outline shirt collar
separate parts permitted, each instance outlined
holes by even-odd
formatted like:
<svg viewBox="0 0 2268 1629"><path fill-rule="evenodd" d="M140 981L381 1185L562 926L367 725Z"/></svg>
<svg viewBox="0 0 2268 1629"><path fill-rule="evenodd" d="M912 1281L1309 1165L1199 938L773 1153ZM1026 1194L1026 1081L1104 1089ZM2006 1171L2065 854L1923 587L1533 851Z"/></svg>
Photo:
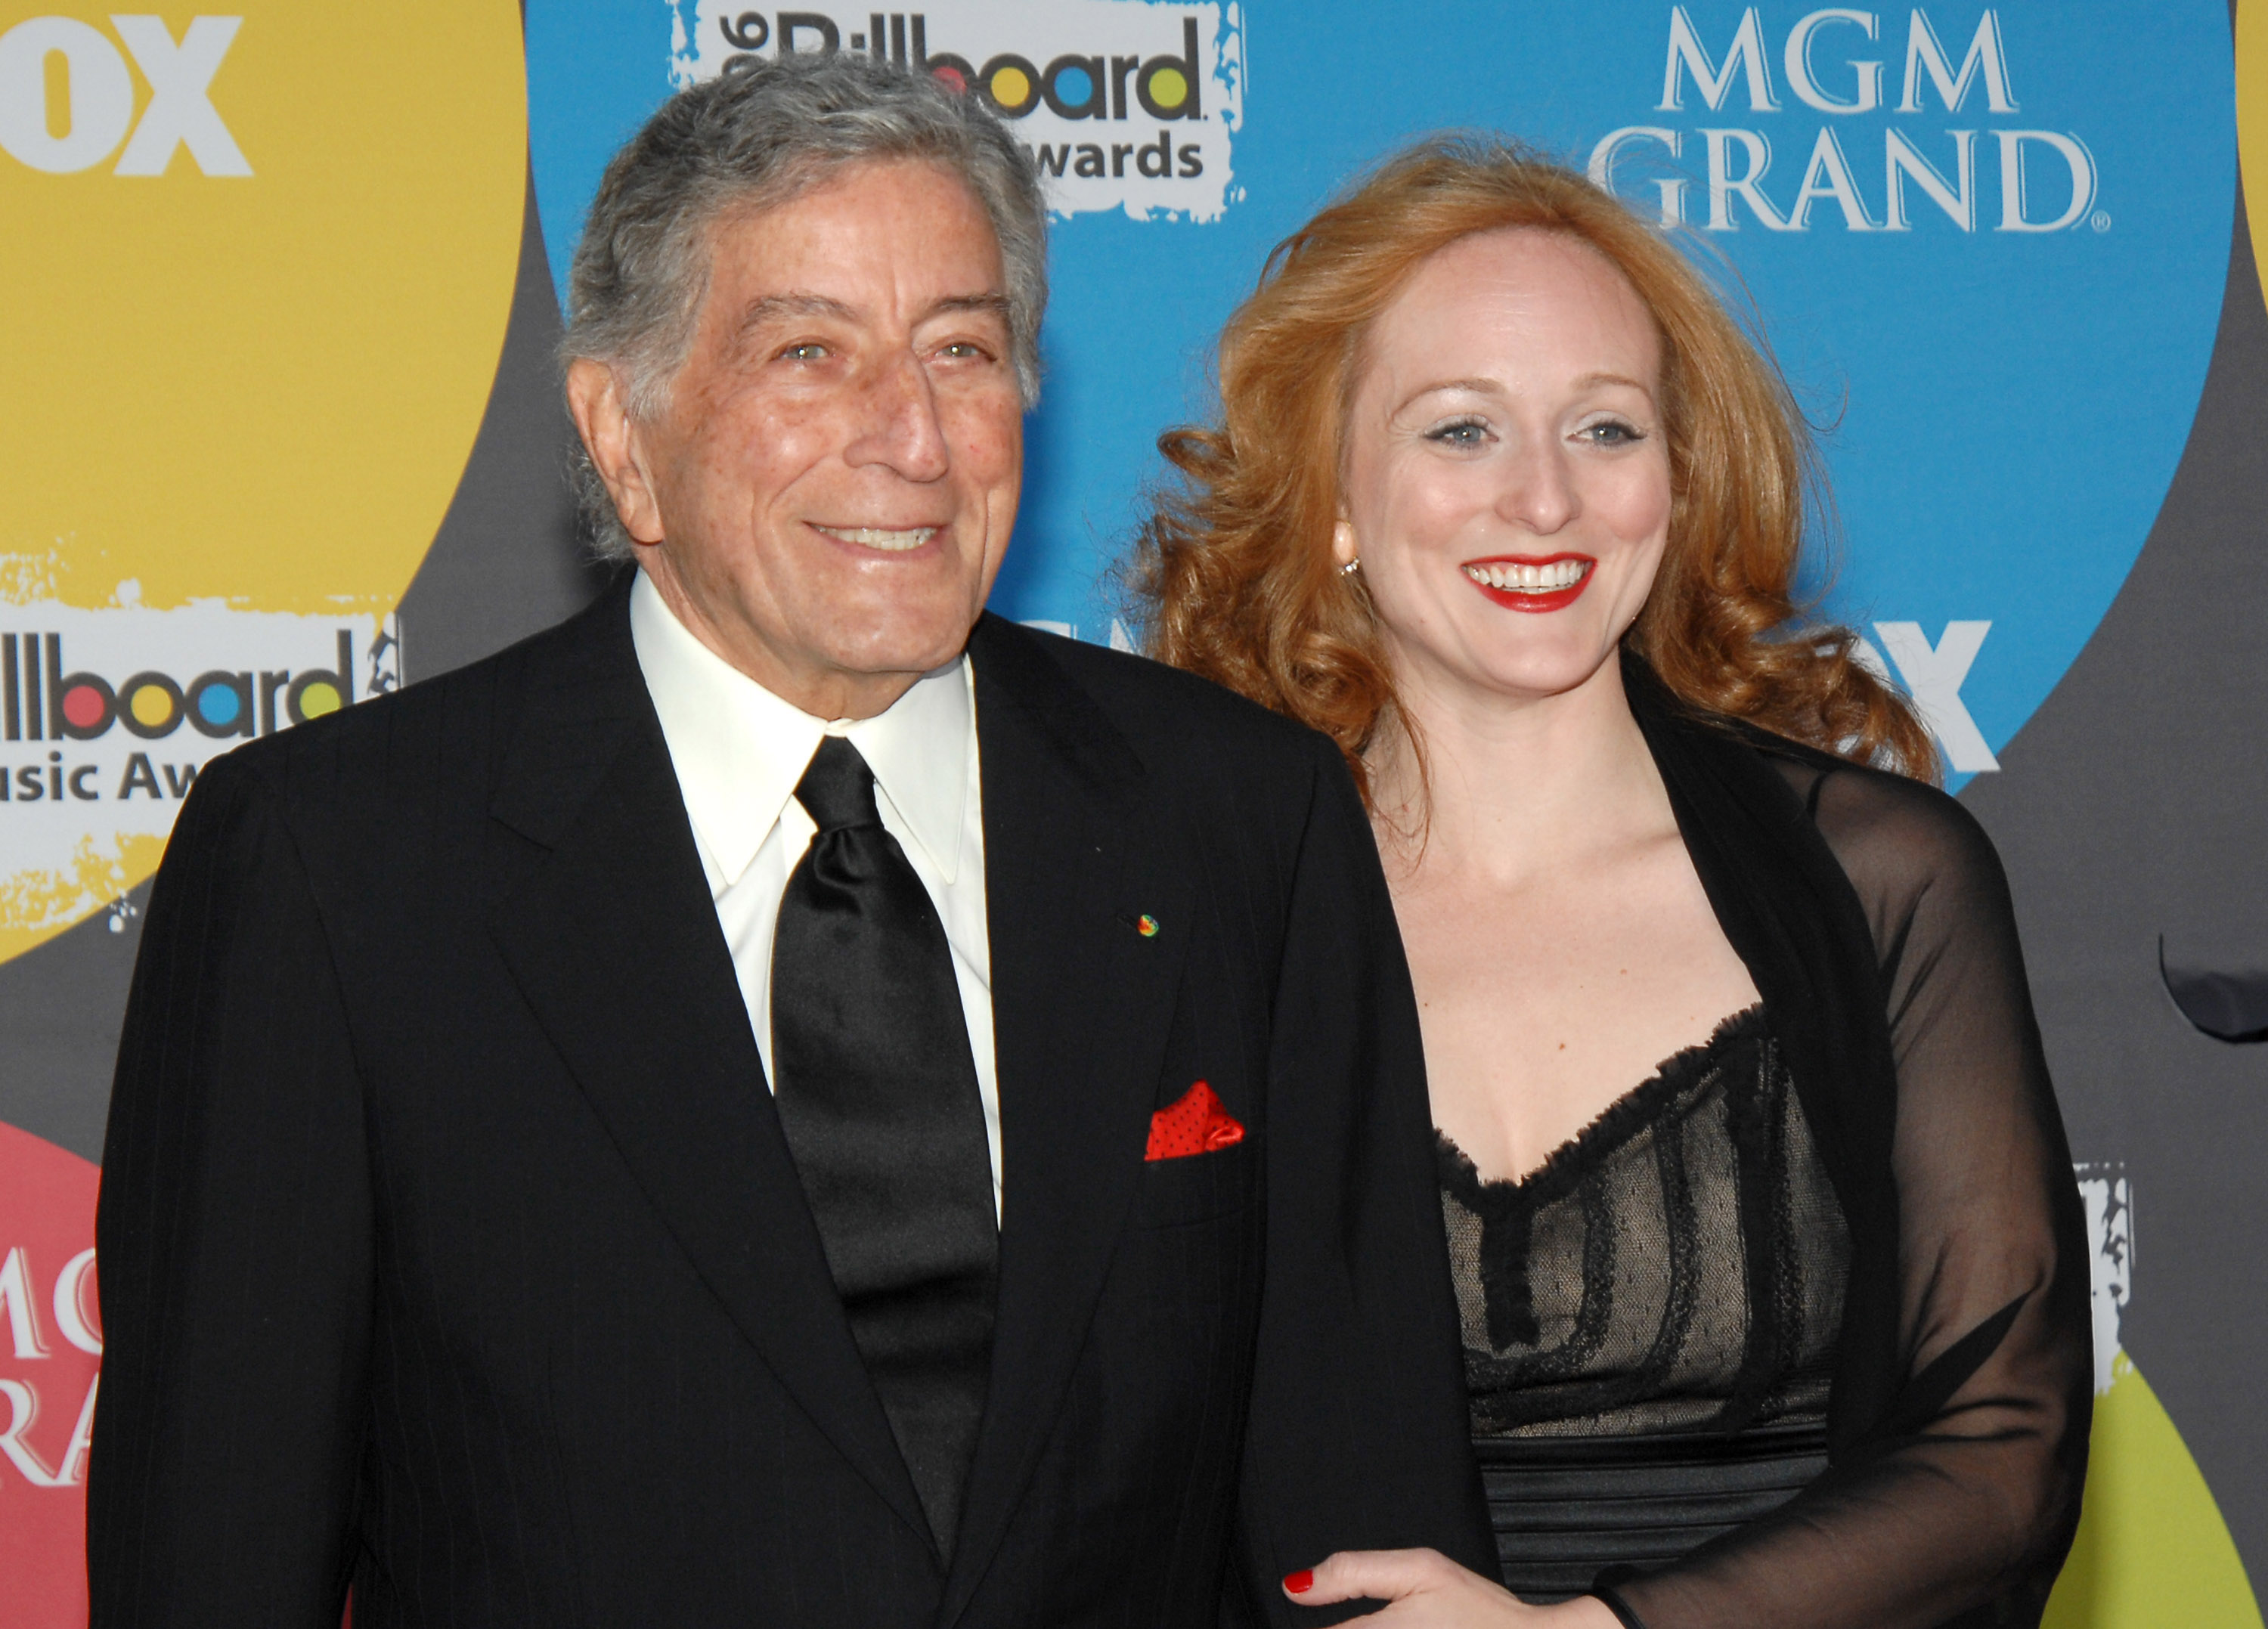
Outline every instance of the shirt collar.
<svg viewBox="0 0 2268 1629"><path fill-rule="evenodd" d="M922 676L890 709L871 719L828 722L804 712L726 663L682 625L641 570L632 587L630 617L636 655L656 709L690 821L727 888L738 881L780 818L823 734L844 734L860 750L888 800L946 886L955 880L961 852L974 719L972 685L965 657Z"/></svg>

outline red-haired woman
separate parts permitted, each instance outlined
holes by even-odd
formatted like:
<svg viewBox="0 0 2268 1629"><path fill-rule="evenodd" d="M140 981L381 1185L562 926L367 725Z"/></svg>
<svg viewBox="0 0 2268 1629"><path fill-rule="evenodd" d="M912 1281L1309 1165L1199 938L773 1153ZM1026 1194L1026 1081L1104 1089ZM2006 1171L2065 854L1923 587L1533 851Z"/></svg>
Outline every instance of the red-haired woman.
<svg viewBox="0 0 2268 1629"><path fill-rule="evenodd" d="M1933 787L1934 752L1908 704L1854 661L1852 633L1803 619L1793 596L1813 456L1784 384L1672 244L1579 174L1480 140L1435 140L1395 158L1283 244L1221 341L1219 425L1163 438L1183 483L1145 527L1142 570L1154 652L1323 730L1342 745L1370 804L1420 1007L1476 1456L1499 1539L1501 1586L1427 1552L1340 1554L1286 1581L1304 1603L1385 1597L1389 1623L1797 1626L2036 1623L2076 1523L2090 1409L2089 1279L2080 1209L1997 857L1967 813Z"/></svg>

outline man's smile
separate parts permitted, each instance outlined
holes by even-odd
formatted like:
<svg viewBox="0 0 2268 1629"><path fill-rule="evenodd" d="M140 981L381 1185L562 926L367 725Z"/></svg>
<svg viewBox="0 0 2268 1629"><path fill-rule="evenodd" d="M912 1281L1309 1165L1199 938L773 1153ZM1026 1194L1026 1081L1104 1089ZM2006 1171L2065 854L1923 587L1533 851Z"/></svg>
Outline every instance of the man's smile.
<svg viewBox="0 0 2268 1629"><path fill-rule="evenodd" d="M810 522L814 529L839 541L891 552L904 552L917 549L935 536L944 527L934 525L902 528L833 526Z"/></svg>

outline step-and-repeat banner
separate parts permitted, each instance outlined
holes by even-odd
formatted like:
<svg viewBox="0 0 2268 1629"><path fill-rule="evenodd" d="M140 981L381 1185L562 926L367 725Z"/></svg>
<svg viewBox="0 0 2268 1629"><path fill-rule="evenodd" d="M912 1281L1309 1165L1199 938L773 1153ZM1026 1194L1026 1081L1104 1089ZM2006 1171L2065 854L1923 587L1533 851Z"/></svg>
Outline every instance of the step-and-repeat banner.
<svg viewBox="0 0 2268 1629"><path fill-rule="evenodd" d="M1818 586L1930 719L1960 792L2008 859L2095 1247L2096 1450L2080 1541L2050 1614L2058 1625L2260 1625L2246 1567L2268 1565L2268 1421L2253 1400L2268 1343L2268 1229L2254 1183L2268 1151L2268 529L2257 521L2268 465L2268 327L2239 184L2241 137L2268 139L2268 20L2213 0L2092 0L1904 7L1339 0L932 0L924 11L761 11L717 0L404 0L373 9L229 0L230 13L115 14L58 0L0 2L0 1622L26 1629L84 1620L83 1477L102 1345L91 1230L108 1070L146 888L183 796L214 754L477 657L572 609L592 589L569 525L553 346L565 266L606 158L671 89L783 51L862 51L922 65L998 107L1042 166L1057 214L1044 399L1029 424L1026 503L995 608L1095 642L1133 643L1116 581L1163 426L1205 413L1210 340L1274 244L1351 174L1415 134L1454 126L1512 131L1586 169L1679 234L1740 291L1823 433L1845 541Z"/></svg>

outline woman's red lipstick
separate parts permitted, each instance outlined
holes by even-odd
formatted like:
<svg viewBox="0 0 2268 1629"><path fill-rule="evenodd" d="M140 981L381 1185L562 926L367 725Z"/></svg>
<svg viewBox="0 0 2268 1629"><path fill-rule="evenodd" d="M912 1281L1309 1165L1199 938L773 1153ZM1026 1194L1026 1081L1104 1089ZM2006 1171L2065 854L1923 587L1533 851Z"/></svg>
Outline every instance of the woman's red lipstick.
<svg viewBox="0 0 2268 1629"><path fill-rule="evenodd" d="M1527 613L1546 613L1564 608L1580 598L1594 572L1597 562L1593 557L1565 552L1547 557L1511 556L1490 557L1464 562L1462 570L1480 593L1498 605ZM1521 587L1520 580L1532 572L1554 586ZM1572 582L1564 581L1572 567ZM1502 579L1504 586L1490 580L1491 577Z"/></svg>

